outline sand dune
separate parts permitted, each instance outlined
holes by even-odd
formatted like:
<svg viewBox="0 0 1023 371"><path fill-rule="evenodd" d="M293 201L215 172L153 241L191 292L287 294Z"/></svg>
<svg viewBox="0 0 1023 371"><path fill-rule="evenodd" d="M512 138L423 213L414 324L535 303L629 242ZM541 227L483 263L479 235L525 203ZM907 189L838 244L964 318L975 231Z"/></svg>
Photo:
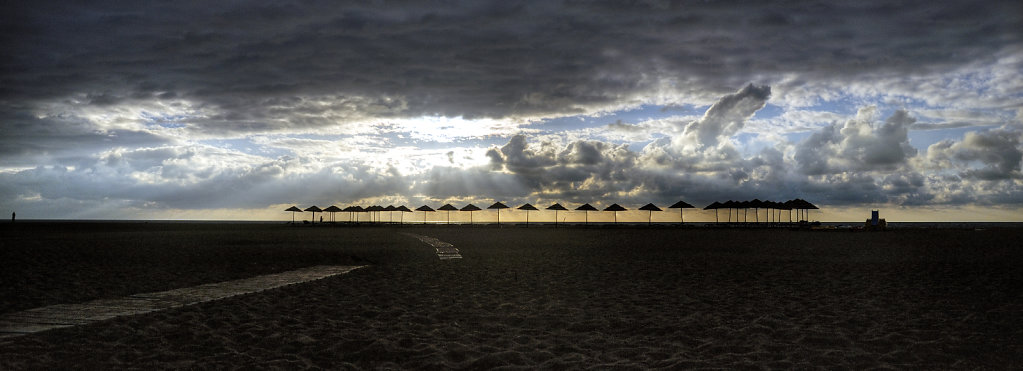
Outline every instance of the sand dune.
<svg viewBox="0 0 1023 371"><path fill-rule="evenodd" d="M1019 230L987 231L952 230L867 233L769 230L478 228L264 228L257 231L236 225L237 231L211 232L190 253L211 258L227 254L222 246L248 246L252 254L236 255L221 264L230 272L241 266L271 264L267 257L288 256L296 265L308 258L369 261L374 265L342 276L225 300L26 336L0 345L0 368L87 367L353 368L512 369L561 368L850 368L1017 368L1023 364L1023 299L1015 288L1023 285L1023 254L1013 245L1023 234ZM435 249L399 231L430 236L458 247L463 259L438 260ZM62 277L54 278L91 286L100 294L122 292L117 276L96 275L88 282ZM33 289L27 295L52 295L53 299L13 296L8 309L47 300L64 300L61 290ZM144 240L150 231L123 232Z"/></svg>

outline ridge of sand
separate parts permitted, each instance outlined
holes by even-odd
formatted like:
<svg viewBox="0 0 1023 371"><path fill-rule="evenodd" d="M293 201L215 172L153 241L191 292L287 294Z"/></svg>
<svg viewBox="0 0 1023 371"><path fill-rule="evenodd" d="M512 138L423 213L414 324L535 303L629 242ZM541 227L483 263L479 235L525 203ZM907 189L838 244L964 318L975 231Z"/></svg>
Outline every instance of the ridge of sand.
<svg viewBox="0 0 1023 371"><path fill-rule="evenodd" d="M227 298L243 294L254 293L299 283L307 282L346 273L365 266L315 266L312 267L236 280L213 283L159 292L137 294L115 299L102 299L76 304L59 304L0 315L0 339L9 338L52 329L83 325L122 316L146 313Z"/></svg>

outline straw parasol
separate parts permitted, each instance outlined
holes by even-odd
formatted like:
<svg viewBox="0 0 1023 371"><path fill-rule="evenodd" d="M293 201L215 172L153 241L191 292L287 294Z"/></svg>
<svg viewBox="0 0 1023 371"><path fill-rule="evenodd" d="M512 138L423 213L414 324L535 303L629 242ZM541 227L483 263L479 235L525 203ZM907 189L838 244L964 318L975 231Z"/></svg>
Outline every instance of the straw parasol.
<svg viewBox="0 0 1023 371"><path fill-rule="evenodd" d="M587 203L582 205L575 209L575 210L580 211L584 211L584 224L588 224L588 212L591 211L598 211L598 209Z"/></svg>
<svg viewBox="0 0 1023 371"><path fill-rule="evenodd" d="M332 205L322 211L331 213L330 214L330 222L334 222L335 220L335 213L343 210L339 208L336 206Z"/></svg>
<svg viewBox="0 0 1023 371"><path fill-rule="evenodd" d="M685 202L680 200L674 204L668 207L671 208L676 208L680 209L680 219L682 224L684 224L684 220L683 209L688 208L695 208L694 206Z"/></svg>
<svg viewBox="0 0 1023 371"><path fill-rule="evenodd" d="M366 209L361 206L357 205L353 206L353 212L357 213L356 215L355 213L356 221L357 222L359 222L361 218L359 217L359 213L367 212Z"/></svg>
<svg viewBox="0 0 1023 371"><path fill-rule="evenodd" d="M555 228L557 227L558 221L558 211L566 211L567 209L559 203L556 203L552 205L546 208L546 209L555 211Z"/></svg>
<svg viewBox="0 0 1023 371"><path fill-rule="evenodd" d="M799 217L799 210L802 210L803 220L808 221L807 211L811 209L819 209L818 207L807 201L802 199L798 199L791 200L791 207L797 210L797 220Z"/></svg>
<svg viewBox="0 0 1023 371"><path fill-rule="evenodd" d="M397 208L392 205L385 206L383 211L387 211L389 214L389 218L388 223L393 223L393 211L397 211Z"/></svg>
<svg viewBox="0 0 1023 371"><path fill-rule="evenodd" d="M751 201L740 201L742 202L737 202L737 207L743 209L743 223L749 222L748 221L748 209L752 207L751 205Z"/></svg>
<svg viewBox="0 0 1023 371"><path fill-rule="evenodd" d="M372 205L364 209L364 211L369 212L371 217L371 222L376 222L379 218L378 219L378 214L373 214L383 210L383 207L378 205Z"/></svg>
<svg viewBox="0 0 1023 371"><path fill-rule="evenodd" d="M478 211L482 210L478 207L470 203L461 209L459 210L462 211L469 211L470 213L470 225L474 224L473 223L472 214L473 211Z"/></svg>
<svg viewBox="0 0 1023 371"><path fill-rule="evenodd" d="M755 216L755 223L759 223L759 208L763 208L764 206L764 202L758 199L755 199L751 201L750 202L749 206L753 208L754 208Z"/></svg>
<svg viewBox="0 0 1023 371"><path fill-rule="evenodd" d="M532 205L528 203L527 203L517 208L523 210L527 211L526 225L528 228L529 218L529 211L537 211L538 209Z"/></svg>
<svg viewBox="0 0 1023 371"><path fill-rule="evenodd" d="M486 209L496 209L497 211L497 224L500 225L500 210L509 208L508 206L500 202L495 202L495 203L491 205Z"/></svg>
<svg viewBox="0 0 1023 371"><path fill-rule="evenodd" d="M423 211L424 213L424 219L423 224L426 224L426 212L434 212L435 210L427 205L424 205L414 210L419 211Z"/></svg>
<svg viewBox="0 0 1023 371"><path fill-rule="evenodd" d="M711 209L715 210L715 223L719 223L718 213L718 209L722 208L722 204L716 201L711 204L705 207L704 210L711 210Z"/></svg>
<svg viewBox="0 0 1023 371"><path fill-rule="evenodd" d="M293 219L292 224L294 224L295 220L295 212L302 212L302 210L296 206L293 206L289 208L284 211L289 211L293 213Z"/></svg>
<svg viewBox="0 0 1023 371"><path fill-rule="evenodd" d="M627 209L615 203L611 205L604 209L604 211L610 211L614 212L614 223L617 224L617 212L622 211L626 211Z"/></svg>
<svg viewBox="0 0 1023 371"><path fill-rule="evenodd" d="M663 210L651 203L649 203L639 208L639 210L643 210L648 211L648 225L652 225L652 211L661 211Z"/></svg>
<svg viewBox="0 0 1023 371"><path fill-rule="evenodd" d="M447 224L450 224L450 211L455 211L459 210L455 207L449 204L444 205L437 209L439 210L446 211L447 213Z"/></svg>
<svg viewBox="0 0 1023 371"><path fill-rule="evenodd" d="M413 212L409 208L404 205L399 205L401 206L396 207L396 211L400 211L401 212L400 217L400 224L403 224L403 213L406 212Z"/></svg>
<svg viewBox="0 0 1023 371"><path fill-rule="evenodd" d="M315 213L318 212L322 212L322 210L316 206L315 205L303 210L306 211L311 212L313 213L312 218L312 223L315 223Z"/></svg>

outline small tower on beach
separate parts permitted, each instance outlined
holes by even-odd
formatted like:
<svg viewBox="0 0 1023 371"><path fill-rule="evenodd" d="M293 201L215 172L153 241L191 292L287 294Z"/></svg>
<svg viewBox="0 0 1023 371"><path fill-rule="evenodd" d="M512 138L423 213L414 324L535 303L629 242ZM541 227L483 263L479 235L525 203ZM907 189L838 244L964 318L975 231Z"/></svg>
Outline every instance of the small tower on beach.
<svg viewBox="0 0 1023 371"><path fill-rule="evenodd" d="M869 230L886 230L886 220L879 217L879 210L872 210L871 214L871 218L866 220L865 223L864 229Z"/></svg>

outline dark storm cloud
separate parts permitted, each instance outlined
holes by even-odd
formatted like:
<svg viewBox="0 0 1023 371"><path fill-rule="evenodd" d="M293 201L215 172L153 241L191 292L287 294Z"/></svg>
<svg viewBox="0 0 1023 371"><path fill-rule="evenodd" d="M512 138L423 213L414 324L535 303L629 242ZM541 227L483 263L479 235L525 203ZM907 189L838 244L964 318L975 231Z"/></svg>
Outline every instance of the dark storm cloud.
<svg viewBox="0 0 1023 371"><path fill-rule="evenodd" d="M1 35L5 56L0 63L0 100L36 102L81 95L85 104L107 105L136 100L184 99L220 112L198 121L200 130L257 130L282 126L323 126L334 120L288 121L281 111L315 112L320 105L302 105L310 97L328 97L332 101L350 100L354 109L373 107L375 116L417 116L425 114L466 117L572 113L658 89L663 79L675 81L675 89L720 94L762 77L797 72L806 79L854 80L857 76L890 72L939 72L1020 44L1021 4L1011 1L963 2L770 2L742 4L694 2L436 2L304 2L296 5L273 2L39 2L5 4Z"/></svg>

